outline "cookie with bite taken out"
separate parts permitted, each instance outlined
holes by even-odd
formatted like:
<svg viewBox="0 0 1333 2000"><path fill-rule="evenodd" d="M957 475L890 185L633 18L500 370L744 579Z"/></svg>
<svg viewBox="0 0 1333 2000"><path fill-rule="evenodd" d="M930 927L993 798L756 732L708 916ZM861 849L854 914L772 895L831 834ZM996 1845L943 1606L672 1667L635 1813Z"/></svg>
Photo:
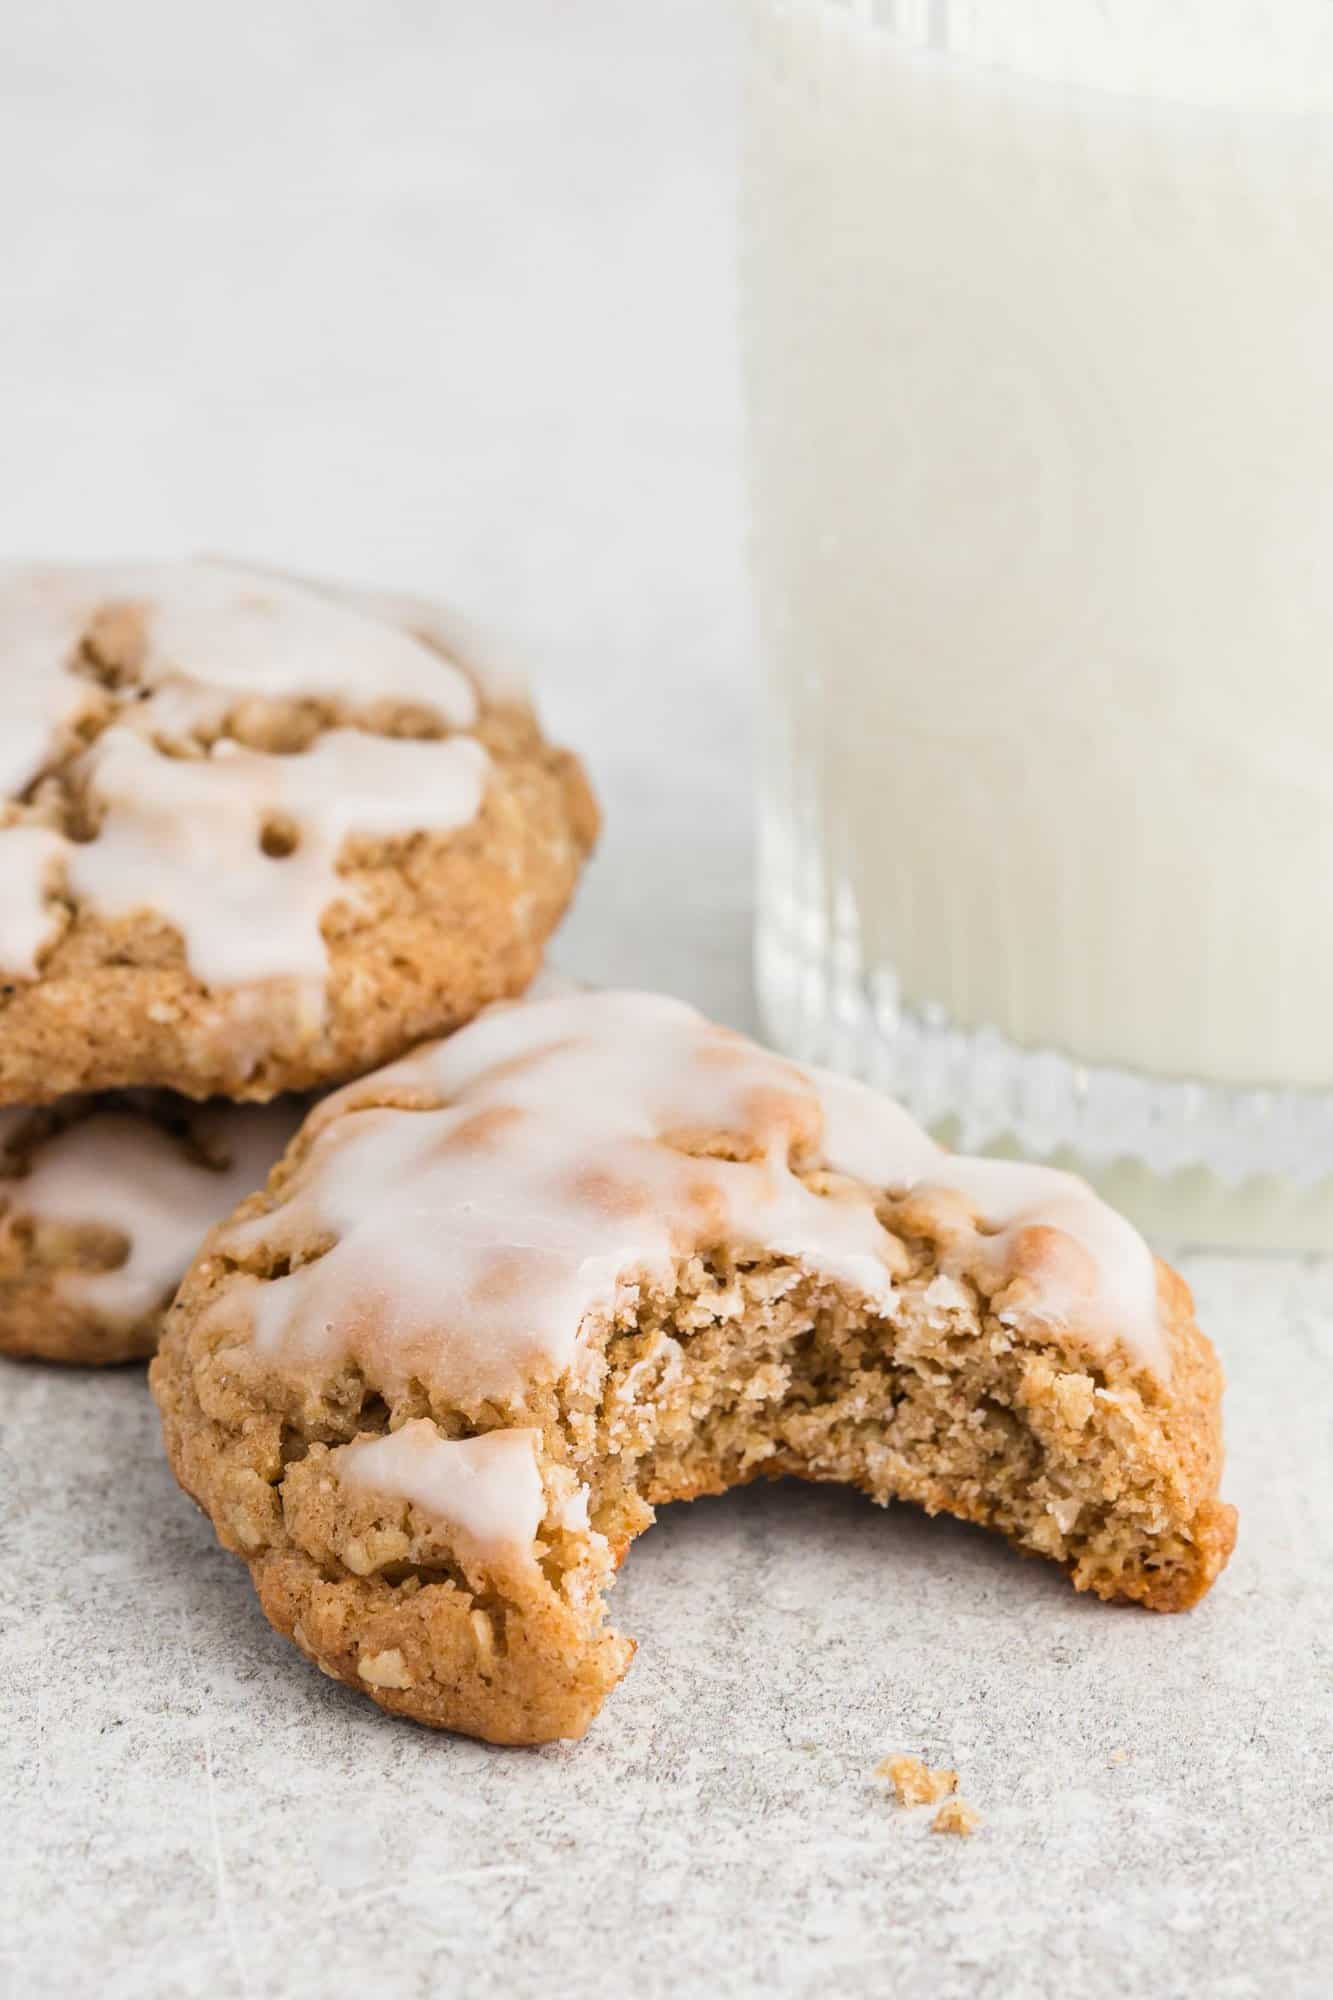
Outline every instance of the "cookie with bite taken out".
<svg viewBox="0 0 1333 2000"><path fill-rule="evenodd" d="M775 1476L837 1482L988 1526L1100 1597L1176 1612L1198 1601L1229 1557L1236 1516L1219 1498L1221 1373L1182 1283L1085 1184L1057 1170L946 1154L899 1107L859 1084L792 1065L671 999L583 991L489 1010L467 1028L339 1091L314 1109L267 1184L210 1234L181 1289L151 1375L174 1473L246 1563L268 1617L322 1668L396 1713L504 1743L580 1735L628 1666L634 1646L607 1623L606 1591L630 1543L664 1503Z"/></svg>

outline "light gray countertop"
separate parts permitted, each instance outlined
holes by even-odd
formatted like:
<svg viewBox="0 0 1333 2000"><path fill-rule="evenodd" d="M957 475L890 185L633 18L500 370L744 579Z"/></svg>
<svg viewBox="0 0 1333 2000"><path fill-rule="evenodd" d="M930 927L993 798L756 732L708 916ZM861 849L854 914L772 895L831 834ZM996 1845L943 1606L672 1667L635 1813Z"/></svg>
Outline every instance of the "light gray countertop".
<svg viewBox="0 0 1333 2000"><path fill-rule="evenodd" d="M633 1551L614 1594L614 1617L641 1642L635 1665L582 1744L507 1753L397 1723L311 1669L265 1625L244 1572L173 1488L141 1377L6 1368L3 1394L5 1839L3 1958L13 1994L129 1996L564 1996L689 1993L1252 1996L1324 1994L1333 1947L1333 1743L1328 1575L1333 1562L1328 1385L1333 1371L1333 1274L1209 1258L1188 1272L1230 1372L1228 1489L1243 1523L1235 1560L1202 1608L1176 1620L1098 1605L974 1531L831 1492L782 1487L669 1509ZM971 1841L944 1840L886 1802L872 1766L901 1747L955 1764L986 1824Z"/></svg>
<svg viewBox="0 0 1333 2000"><path fill-rule="evenodd" d="M397 1724L314 1672L264 1624L244 1574L170 1482L142 1378L6 1366L0 1381L1 1992L104 2000L667 1994L1306 1996L1326 1992L1333 1960L1333 1266L1211 1257L1185 1266L1228 1371L1229 1495L1242 1511L1238 1554L1206 1604L1178 1620L1101 1607L973 1530L788 1486L670 1509L634 1550L614 1594L614 1618L641 1643L635 1667L582 1744L506 1753ZM0 423L6 442L0 541L23 552L221 546L282 562L441 589L510 624L539 665L547 714L588 755L608 811L607 839L555 957L587 978L667 986L749 1026L751 647L741 578L729 162L737 52L714 0L378 7L337 0L319 13L249 0L209 17L146 0L98 13L66 1L17 12L0 100ZM898 1748L955 1764L986 1825L973 1841L945 1841L885 1802L872 1766Z"/></svg>

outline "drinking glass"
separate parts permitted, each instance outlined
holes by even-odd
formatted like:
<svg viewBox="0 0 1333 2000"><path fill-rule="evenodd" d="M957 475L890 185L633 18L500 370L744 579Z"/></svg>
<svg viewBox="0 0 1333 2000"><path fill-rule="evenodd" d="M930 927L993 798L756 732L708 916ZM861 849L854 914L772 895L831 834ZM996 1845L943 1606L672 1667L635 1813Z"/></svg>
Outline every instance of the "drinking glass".
<svg viewBox="0 0 1333 2000"><path fill-rule="evenodd" d="M1074 1164L1168 1238L1333 1249L1333 6L1305 0L750 0L742 283L753 551L764 675L757 966L768 1031L793 1054L864 1074L957 1144Z"/></svg>

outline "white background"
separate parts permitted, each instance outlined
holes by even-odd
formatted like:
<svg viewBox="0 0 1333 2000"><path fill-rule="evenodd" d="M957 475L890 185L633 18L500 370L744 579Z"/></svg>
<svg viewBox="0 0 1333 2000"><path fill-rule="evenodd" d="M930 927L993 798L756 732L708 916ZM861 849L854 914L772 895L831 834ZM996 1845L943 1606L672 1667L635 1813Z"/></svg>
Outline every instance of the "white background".
<svg viewBox="0 0 1333 2000"><path fill-rule="evenodd" d="M743 590L734 349L732 151L737 36L728 0L235 0L207 8L168 0L9 0L0 12L0 552L133 555L209 550L437 592L517 636L555 732L589 749L608 812L608 839L562 952L590 977L677 986L744 1023L748 1000L748 628ZM687 967L662 915L685 896L704 917Z"/></svg>
<svg viewBox="0 0 1333 2000"><path fill-rule="evenodd" d="M1314 1996L1333 1961L1328 1466L1333 1273L1299 1263L1193 1259L1188 1269L1230 1374L1228 1491L1243 1513L1237 1558L1202 1610L1176 1621L1105 1609L970 1530L787 1487L669 1510L627 1563L613 1613L642 1642L635 1668L582 1745L508 1754L396 1724L314 1673L263 1624L245 1577L170 1483L141 1377L5 1367L0 1399L0 1992L194 2000L741 1994L996 1996ZM440 592L519 635L556 731L586 750L609 814L606 841L556 955L586 977L666 985L748 1023L750 653L738 467L732 212L738 46L727 0L229 0L227 5L11 0L0 15L0 548L19 554L153 554L201 548ZM886 1805L870 1769L903 1747L956 1764L987 1825L973 1843L941 1841Z"/></svg>

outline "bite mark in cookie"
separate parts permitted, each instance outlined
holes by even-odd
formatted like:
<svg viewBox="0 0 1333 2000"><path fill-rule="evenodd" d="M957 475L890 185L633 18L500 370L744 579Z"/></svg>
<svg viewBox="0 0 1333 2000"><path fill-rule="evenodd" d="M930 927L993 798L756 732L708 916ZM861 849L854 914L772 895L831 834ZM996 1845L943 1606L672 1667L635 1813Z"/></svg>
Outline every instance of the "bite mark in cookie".
<svg viewBox="0 0 1333 2000"><path fill-rule="evenodd" d="M318 1106L264 1193L213 1234L181 1293L154 1377L174 1469L251 1568L267 1612L330 1671L357 1684L361 1653L400 1655L407 1681L375 1697L418 1718L509 1741L579 1732L629 1660L629 1643L606 1629L602 1593L611 1568L660 1502L780 1474L841 1481L986 1524L1061 1564L1080 1588L1174 1610L1201 1596L1230 1552L1234 1517L1218 1500L1220 1375L1181 1284L1083 1184L1054 1170L953 1158L874 1092L791 1064L657 996L584 993L490 1011L467 1030L351 1086ZM509 1472L492 1503L462 1515L459 1445L483 1442L485 1465ZM491 1639L483 1665L470 1621L480 1611Z"/></svg>

